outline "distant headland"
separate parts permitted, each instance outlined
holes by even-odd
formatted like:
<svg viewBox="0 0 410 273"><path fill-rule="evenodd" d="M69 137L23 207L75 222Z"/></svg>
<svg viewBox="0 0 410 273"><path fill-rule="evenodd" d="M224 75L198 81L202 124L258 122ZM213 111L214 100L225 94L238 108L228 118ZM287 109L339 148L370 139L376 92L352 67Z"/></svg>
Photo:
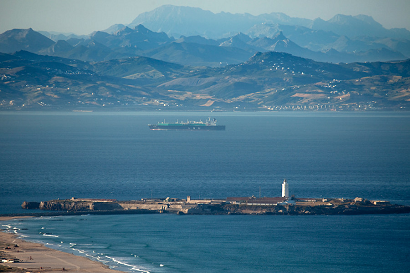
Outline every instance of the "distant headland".
<svg viewBox="0 0 410 273"><path fill-rule="evenodd" d="M191 199L188 195L187 199L169 198L157 198L127 201L122 201L102 199L88 199L84 198L78 199L54 200L38 202L23 202L22 208L27 209L37 209L71 214L82 213L102 214L143 213L168 213L183 214L214 215L242 214L271 215L344 215L367 214L383 214L410 213L410 206L392 204L388 201L372 200L368 200L361 198L350 199L338 198L331 199L323 198L305 198L265 197L261 198L251 197L229 197L225 199L218 200L212 199Z"/></svg>
<svg viewBox="0 0 410 273"><path fill-rule="evenodd" d="M112 199L100 199L74 198L62 200L59 199L55 200L36 202L23 202L22 209L37 209L51 211L58 211L73 214L86 212L95 214L112 213L164 213L187 214L216 214L220 215L229 214L251 214L294 215L329 215L378 214L410 213L410 206L392 204L388 201L374 200L368 200L358 197L354 199L334 198L297 198L293 196L289 197L289 185L285 179L282 184L282 197L229 197L225 199L192 199L188 195L186 199L172 198L155 198L126 201L119 201Z"/></svg>

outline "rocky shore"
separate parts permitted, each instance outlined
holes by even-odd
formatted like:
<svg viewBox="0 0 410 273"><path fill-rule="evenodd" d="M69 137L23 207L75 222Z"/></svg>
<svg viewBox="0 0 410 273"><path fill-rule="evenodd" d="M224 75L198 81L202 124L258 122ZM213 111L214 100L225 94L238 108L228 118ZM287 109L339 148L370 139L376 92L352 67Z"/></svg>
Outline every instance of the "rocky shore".
<svg viewBox="0 0 410 273"><path fill-rule="evenodd" d="M381 214L410 213L410 206L392 204L386 201L374 200L368 200L361 198L350 199L336 198L332 199L320 198L289 198L275 197L271 198L239 197L231 197L224 200L218 200L204 199L192 200L188 195L187 199L170 198L158 199L144 199L136 201L122 201L103 199L74 199L54 200L38 202L24 202L21 208L28 209L38 209L59 214L93 213L97 214L110 213L165 213L188 214L254 214L277 215L344 215L367 214Z"/></svg>

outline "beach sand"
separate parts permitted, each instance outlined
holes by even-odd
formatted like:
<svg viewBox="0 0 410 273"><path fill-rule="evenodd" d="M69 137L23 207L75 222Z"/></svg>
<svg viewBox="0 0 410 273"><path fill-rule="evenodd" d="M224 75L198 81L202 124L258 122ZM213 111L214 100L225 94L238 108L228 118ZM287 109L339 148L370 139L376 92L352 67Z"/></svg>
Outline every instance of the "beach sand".
<svg viewBox="0 0 410 273"><path fill-rule="evenodd" d="M14 234L0 232L0 258L1 256L0 262L4 258L10 259L17 258L21 262L11 263L0 263L0 265L17 269L20 268L24 270L15 272L90 272L113 273L118 273L121 271L112 270L101 263L82 257L48 248L41 244L25 241L20 239ZM0 222L12 219L11 217L0 217Z"/></svg>

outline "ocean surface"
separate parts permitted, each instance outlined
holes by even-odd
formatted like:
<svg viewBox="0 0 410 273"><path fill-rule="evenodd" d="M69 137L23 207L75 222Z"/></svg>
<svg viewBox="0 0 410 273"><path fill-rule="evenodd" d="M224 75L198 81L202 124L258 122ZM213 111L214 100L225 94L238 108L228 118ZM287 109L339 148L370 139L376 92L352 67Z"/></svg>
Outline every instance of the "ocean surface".
<svg viewBox="0 0 410 273"><path fill-rule="evenodd" d="M22 201L40 201L61 198L81 197L127 200L155 197L225 198L232 196L281 196L281 182L286 178L290 187L290 194L299 197L332 197L380 199L394 203L410 205L410 113L375 112L359 113L300 113L290 112L268 113L211 113L199 112L163 113L6 113L0 114L0 214L28 212L20 208ZM2 222L3 228L20 234L29 240L40 241L51 247L98 260L114 268L129 272L407 272L410 267L410 214L396 215L328 216L207 216L171 215L94 215L43 217ZM147 124L160 121L193 120L205 119L210 116L217 118L219 124L226 124L226 131L149 131Z"/></svg>

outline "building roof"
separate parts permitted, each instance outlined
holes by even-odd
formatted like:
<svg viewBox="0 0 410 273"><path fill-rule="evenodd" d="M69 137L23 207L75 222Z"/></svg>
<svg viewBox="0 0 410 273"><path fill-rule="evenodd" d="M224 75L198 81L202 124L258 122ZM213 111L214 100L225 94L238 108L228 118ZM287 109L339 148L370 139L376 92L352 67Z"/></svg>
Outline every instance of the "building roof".
<svg viewBox="0 0 410 273"><path fill-rule="evenodd" d="M263 204L275 204L283 202L287 200L289 198L281 197L265 197L261 198L249 197L229 197L228 196L227 201L234 202L246 202L256 204L258 203Z"/></svg>

